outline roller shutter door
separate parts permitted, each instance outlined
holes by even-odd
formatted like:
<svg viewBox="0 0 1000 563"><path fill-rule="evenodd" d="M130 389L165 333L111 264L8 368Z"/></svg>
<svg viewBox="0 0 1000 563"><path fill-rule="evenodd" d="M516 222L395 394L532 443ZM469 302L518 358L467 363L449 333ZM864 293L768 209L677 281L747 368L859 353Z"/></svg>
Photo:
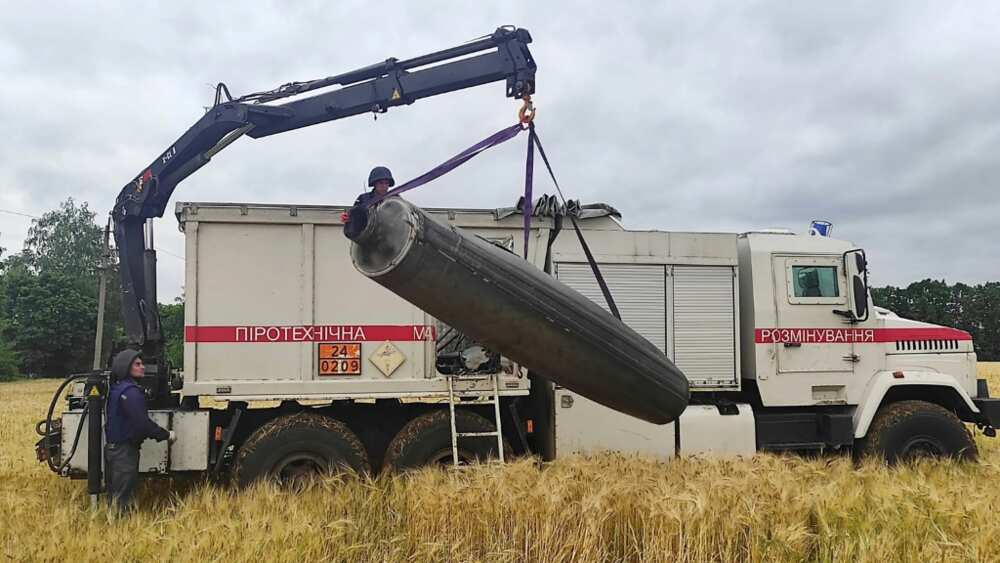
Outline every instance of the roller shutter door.
<svg viewBox="0 0 1000 563"><path fill-rule="evenodd" d="M727 387L736 386L737 369L736 362L734 274L732 267L706 266L674 266L672 270L673 292L673 318L672 329L675 364L683 371L694 386L707 387Z"/></svg>
<svg viewBox="0 0 1000 563"><path fill-rule="evenodd" d="M603 264L599 268L607 283L624 322L655 345L662 351L666 351L665 266L657 265ZM599 286L589 265L574 263L557 263L556 274L558 279L604 308L609 310Z"/></svg>

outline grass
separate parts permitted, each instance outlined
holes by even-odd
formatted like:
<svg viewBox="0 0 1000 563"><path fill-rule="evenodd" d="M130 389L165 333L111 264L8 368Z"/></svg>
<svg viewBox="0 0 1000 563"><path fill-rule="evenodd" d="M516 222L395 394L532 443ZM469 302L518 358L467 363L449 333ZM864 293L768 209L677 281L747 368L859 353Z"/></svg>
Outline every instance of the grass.
<svg viewBox="0 0 1000 563"><path fill-rule="evenodd" d="M924 462L892 470L873 463L856 467L845 457L809 459L761 454L751 459L683 459L660 461L615 455L564 459L542 468L528 461L455 473L431 469L402 477L331 477L298 494L261 486L241 492L208 484L147 480L140 491L140 511L128 520L112 520L105 511L90 512L83 482L58 478L33 460L34 422L41 417L55 385L51 380L0 384L0 559L99 561L193 560L204 561L798 561L986 561L1000 558L1000 487L1000 440L978 436L981 463ZM1000 364L980 366L993 388L1000 391Z"/></svg>
<svg viewBox="0 0 1000 563"><path fill-rule="evenodd" d="M989 379L991 388L999 383L1000 383L1000 362L978 362L978 374L980 378L985 378Z"/></svg>

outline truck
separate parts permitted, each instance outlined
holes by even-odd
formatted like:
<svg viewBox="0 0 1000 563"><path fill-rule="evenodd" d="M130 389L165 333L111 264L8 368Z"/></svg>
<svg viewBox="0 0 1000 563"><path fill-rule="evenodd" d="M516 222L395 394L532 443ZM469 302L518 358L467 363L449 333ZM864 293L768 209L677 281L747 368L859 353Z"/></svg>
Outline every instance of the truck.
<svg viewBox="0 0 1000 563"><path fill-rule="evenodd" d="M971 428L994 436L1000 408L977 373L972 337L964 331L905 319L874 305L868 292L866 253L848 241L787 231L708 233L625 229L615 208L602 204L576 207L578 220L625 322L669 357L687 377L692 390L689 407L671 424L653 424L616 411L555 385L465 337L356 271L350 263L350 241L341 235L343 206L181 202L175 213L186 241L184 370L170 382L179 406L152 410L152 418L179 435L174 444L146 442L141 449L141 471L163 475L184 472L229 472L242 485L269 475L286 482L339 464L371 472L530 454L548 460L563 455L610 450L662 457L697 454L750 455L760 451L842 451L894 461L924 456L976 459L977 451ZM528 261L576 291L606 308L602 294L575 239L556 236L559 216L539 216L531 227ZM427 209L434 219L522 255L522 216L516 209ZM59 460L81 442L63 470L70 477L87 472L87 436L76 439L86 388L77 382L62 417L60 441L51 454Z"/></svg>
<svg viewBox="0 0 1000 563"><path fill-rule="evenodd" d="M894 460L926 455L975 459L977 451L969 425L992 437L1000 417L1000 403L976 376L974 347L968 332L904 319L870 302L865 252L847 241L783 232L711 233L626 230L613 206L542 199L533 205L534 224L526 226L526 205L507 209L428 209L428 219L524 257L526 265L554 276L557 290L621 315L618 332L634 335L682 380L666 412L640 418L621 412L648 413L641 403L663 400L630 388L612 410L600 394L554 385L552 380L438 319L358 272L351 260L352 242L343 236L345 206L186 202L174 208L186 241L184 365L181 371L167 362L157 306L154 218L164 215L176 186L240 137L259 138L365 113L379 114L424 98L498 81L505 82L505 96L521 100L520 124L531 127L536 67L527 30L503 26L492 33L456 47L405 60L391 59L349 72L234 98L222 82L207 113L121 189L112 212L127 344L143 353L147 373L143 381L154 421L177 434L175 442L142 444L139 471L159 475L198 473L229 476L244 485L266 477L289 483L340 467L370 472L532 455L548 461L559 455L610 449L660 456L710 453L748 455L758 451L842 450ZM37 457L61 476L87 478L92 504L101 490L103 410L110 372L100 368L65 378L38 428ZM596 389L626 384L624 352L620 370L612 364ZM591 244L592 252L559 234L567 216ZM473 322L503 331L502 310ZM578 347L551 351L567 360L592 352ZM65 409L56 417L55 404L68 388Z"/></svg>

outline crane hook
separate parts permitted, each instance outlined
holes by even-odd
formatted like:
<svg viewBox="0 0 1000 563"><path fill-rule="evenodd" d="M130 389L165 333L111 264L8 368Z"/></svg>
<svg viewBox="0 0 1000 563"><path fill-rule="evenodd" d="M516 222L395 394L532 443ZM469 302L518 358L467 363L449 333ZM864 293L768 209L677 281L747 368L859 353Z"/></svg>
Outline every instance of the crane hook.
<svg viewBox="0 0 1000 563"><path fill-rule="evenodd" d="M531 96L526 94L522 98L523 104L518 113L518 118L520 123L525 126L529 125L535 117L536 111L532 102Z"/></svg>

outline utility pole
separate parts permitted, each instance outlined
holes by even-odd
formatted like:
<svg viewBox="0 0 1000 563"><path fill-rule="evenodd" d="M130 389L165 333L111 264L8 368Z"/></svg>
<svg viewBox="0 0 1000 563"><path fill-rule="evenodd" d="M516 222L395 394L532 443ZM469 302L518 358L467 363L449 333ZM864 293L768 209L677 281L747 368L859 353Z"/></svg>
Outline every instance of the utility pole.
<svg viewBox="0 0 1000 563"><path fill-rule="evenodd" d="M109 236L110 234L110 218L104 231L101 262L98 266L99 276L99 290L97 310L97 321L94 350L93 369L99 371L102 367L102 350L105 306L107 275L107 271L110 258Z"/></svg>
<svg viewBox="0 0 1000 563"><path fill-rule="evenodd" d="M101 375L103 334L107 276L110 259L110 218L104 231L101 260L98 265L99 287L95 336L93 371L88 377L85 390L90 418L88 422L88 439L90 443L88 450L88 491L92 511L98 509L102 481L101 456L102 448L93 446L102 442L102 411L104 396L107 390Z"/></svg>

